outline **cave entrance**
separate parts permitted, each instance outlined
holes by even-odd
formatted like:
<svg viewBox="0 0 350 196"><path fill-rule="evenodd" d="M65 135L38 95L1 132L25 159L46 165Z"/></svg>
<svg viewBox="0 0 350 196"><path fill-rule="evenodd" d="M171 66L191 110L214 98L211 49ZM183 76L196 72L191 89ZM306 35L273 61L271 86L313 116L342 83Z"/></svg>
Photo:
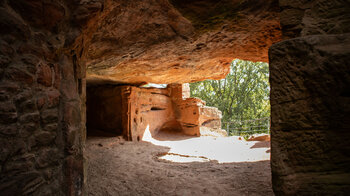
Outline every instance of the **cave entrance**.
<svg viewBox="0 0 350 196"><path fill-rule="evenodd" d="M211 106L219 109L222 113L222 118L220 124L226 131L229 136L241 136L247 139L254 136L261 135L269 135L270 131L270 102L269 67L268 63L246 61L237 59L231 62L231 70L225 79L217 80L207 80L190 84L191 92L191 97L197 97L205 101L207 106ZM203 125L211 123L211 121L205 121Z"/></svg>
<svg viewBox="0 0 350 196"><path fill-rule="evenodd" d="M195 187L207 188L212 190L222 185L222 181L230 182L228 188L242 184L257 184L264 187L264 192L272 192L270 181L270 157L269 142L261 141L247 141L237 136L224 137L217 135L222 133L221 124L221 113L217 108L208 106L199 98L190 97L190 91L189 84L170 84L165 88L156 88L151 86L111 85L89 85L87 87L86 111L87 115L87 136L123 136L125 140L119 137L107 138L90 137L86 143L86 156L89 160L87 192L98 194L108 189L113 195L127 185L131 186L127 193L135 194L144 193L148 195L149 185L158 193L166 193L171 185L170 189L175 190L181 195L181 191L194 190L186 185L198 178L199 182L194 181ZM236 179L243 176L244 178L233 181L229 179ZM259 178L252 174L251 169L254 174L259 173ZM152 185L150 179L157 179ZM118 190L113 190L108 187L117 187ZM199 188L196 193L204 193ZM179 191L177 187L185 187ZM203 185L203 178L212 180L205 180ZM134 184L136 182L142 185Z"/></svg>

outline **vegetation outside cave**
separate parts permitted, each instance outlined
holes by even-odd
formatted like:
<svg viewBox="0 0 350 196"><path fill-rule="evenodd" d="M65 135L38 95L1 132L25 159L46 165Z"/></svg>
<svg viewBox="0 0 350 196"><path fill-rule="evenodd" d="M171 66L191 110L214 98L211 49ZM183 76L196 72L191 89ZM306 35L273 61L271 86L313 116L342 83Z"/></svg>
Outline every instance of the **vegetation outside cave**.
<svg viewBox="0 0 350 196"><path fill-rule="evenodd" d="M231 70L224 80L207 80L190 84L191 92L191 97L196 97L200 98L206 102L208 106L216 107L221 110L223 115L222 120L222 128L229 132L229 135L239 135L247 137L253 134L260 133L269 133L270 109L270 102L269 69L268 64L261 62L255 62L239 60L238 59L231 62Z"/></svg>

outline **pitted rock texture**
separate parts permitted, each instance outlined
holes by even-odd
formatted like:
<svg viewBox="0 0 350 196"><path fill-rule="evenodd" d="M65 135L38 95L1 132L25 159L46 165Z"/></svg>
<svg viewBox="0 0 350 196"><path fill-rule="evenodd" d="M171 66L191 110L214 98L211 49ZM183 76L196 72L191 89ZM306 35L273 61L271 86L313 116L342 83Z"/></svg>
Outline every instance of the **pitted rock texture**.
<svg viewBox="0 0 350 196"><path fill-rule="evenodd" d="M293 1L287 0L280 0L279 3L281 10L280 17L280 21L282 29L283 35L283 39L293 38L303 36L323 34L339 34L346 33L350 32L350 2L346 0L297 0Z"/></svg>
<svg viewBox="0 0 350 196"><path fill-rule="evenodd" d="M199 116L201 128L200 126L200 135L204 135L221 136L227 136L227 132L226 131L221 129L221 123L222 113L218 108L206 106L202 106L201 108L200 106L199 112L200 116Z"/></svg>
<svg viewBox="0 0 350 196"><path fill-rule="evenodd" d="M87 76L88 82L127 83L140 84L146 82L167 84L193 82L206 79L223 79L229 71L230 63L233 59L237 58L255 61L268 61L267 54L269 46L281 40L281 32L279 24L279 9L277 0L261 1L252 1L248 0L240 1L225 0L221 2L204 0L189 1L173 0L169 2L165 0L139 0L135 1L119 0L114 1L106 0L101 14L90 22L81 39L84 44L83 59L87 67Z"/></svg>
<svg viewBox="0 0 350 196"><path fill-rule="evenodd" d="M342 35L318 35L292 39L273 45L270 49L271 119L271 160L273 188L277 195L347 195L350 189L350 158L349 154L350 126L349 118L350 114L350 34Z"/></svg>

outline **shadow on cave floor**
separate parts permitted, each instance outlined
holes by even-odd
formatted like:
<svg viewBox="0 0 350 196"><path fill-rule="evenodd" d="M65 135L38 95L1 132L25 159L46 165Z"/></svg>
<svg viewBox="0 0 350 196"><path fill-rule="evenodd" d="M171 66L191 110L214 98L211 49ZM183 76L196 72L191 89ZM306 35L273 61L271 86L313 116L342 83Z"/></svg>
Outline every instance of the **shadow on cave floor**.
<svg viewBox="0 0 350 196"><path fill-rule="evenodd" d="M175 134L173 140L157 140L157 138L172 137L163 132L163 135L154 136L153 141L132 142L123 140L122 137L111 137L107 138L89 137L86 144L86 155L88 162L87 185L88 195L195 195L273 195L271 187L271 180L270 161L265 156L267 148L259 148L251 149L250 147L258 142L253 142L249 143L244 141L239 140L235 137L216 138L207 136L205 137L191 137L183 136L184 140L180 140L181 135ZM192 160L189 162L177 162L159 159L166 155L177 155L185 159ZM240 161L232 162L234 159L227 159L222 163L216 159L215 154L228 155L237 155ZM251 152L265 153L263 158L259 157L253 160L247 160L249 157L258 155L241 156ZM225 143L225 145L218 145L218 143ZM228 147L237 149L224 149ZM204 151L209 151L206 155Z"/></svg>
<svg viewBox="0 0 350 196"><path fill-rule="evenodd" d="M249 148L270 148L270 141L259 141L257 142L252 146Z"/></svg>
<svg viewBox="0 0 350 196"><path fill-rule="evenodd" d="M198 138L198 136L191 136L185 135L182 133L178 131L168 130L164 130L160 131L156 134L151 136L156 140L161 141L176 141L185 140L189 139Z"/></svg>
<svg viewBox="0 0 350 196"><path fill-rule="evenodd" d="M87 131L87 136L88 138L93 137L99 137L103 138L108 137L116 137L121 135L117 133L113 133L104 131L91 128L90 127Z"/></svg>

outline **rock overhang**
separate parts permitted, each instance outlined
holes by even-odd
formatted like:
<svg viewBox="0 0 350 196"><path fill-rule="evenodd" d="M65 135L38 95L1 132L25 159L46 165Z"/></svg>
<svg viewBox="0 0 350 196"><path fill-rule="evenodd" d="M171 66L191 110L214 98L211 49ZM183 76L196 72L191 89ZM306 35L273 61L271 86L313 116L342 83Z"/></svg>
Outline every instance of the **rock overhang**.
<svg viewBox="0 0 350 196"><path fill-rule="evenodd" d="M231 61L236 58L254 61L268 61L268 47L281 40L281 31L279 21L279 13L278 1L274 0L264 1L254 1L246 0L242 1L228 0L218 2L209 0L182 1L178 0L146 1L120 1L107 1L104 10L95 18L90 21L83 33L84 50L81 59L86 65L88 83L126 83L133 84L156 83L162 84L195 82L207 79L222 79L229 73Z"/></svg>

